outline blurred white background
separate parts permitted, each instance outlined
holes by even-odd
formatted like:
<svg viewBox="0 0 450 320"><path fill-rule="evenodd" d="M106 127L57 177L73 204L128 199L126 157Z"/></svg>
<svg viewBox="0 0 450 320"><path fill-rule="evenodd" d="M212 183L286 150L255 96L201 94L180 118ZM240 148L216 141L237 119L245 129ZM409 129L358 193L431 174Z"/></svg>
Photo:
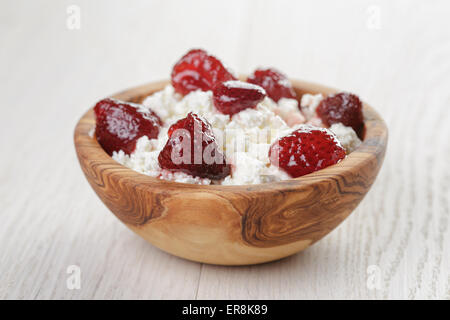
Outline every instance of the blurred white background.
<svg viewBox="0 0 450 320"><path fill-rule="evenodd" d="M0 87L2 98L0 122L0 199L1 203L0 244L0 298L270 298L446 298L450 298L449 170L450 40L450 3L446 1L397 0L295 1L232 0L222 1L111 1L1 0L0 5ZM203 265L182 260L160 252L133 234L113 217L91 190L78 167L72 140L74 126L83 113L101 98L129 87L169 77L172 65L191 47L201 47L216 55L237 73L250 73L256 66L274 66L291 77L316 82L354 92L377 109L385 119L390 130L389 146L384 165L374 186L357 210L335 231L307 251L281 261L260 266L231 268ZM69 290L66 285L68 265L78 265L82 271L81 290ZM379 283L375 288L367 283L374 271Z"/></svg>

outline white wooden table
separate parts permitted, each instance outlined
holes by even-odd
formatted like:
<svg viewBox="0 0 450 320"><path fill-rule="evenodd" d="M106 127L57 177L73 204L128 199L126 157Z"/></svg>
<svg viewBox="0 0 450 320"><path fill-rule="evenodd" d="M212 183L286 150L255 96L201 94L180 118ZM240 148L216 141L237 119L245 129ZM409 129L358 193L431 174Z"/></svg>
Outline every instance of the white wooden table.
<svg viewBox="0 0 450 320"><path fill-rule="evenodd" d="M291 1L112 1L100 0L46 1L9 0L0 2L0 87L1 93L0 136L1 146L0 169L0 298L54 299L127 298L150 299L202 299L393 298L407 299L428 298L450 299L450 171L450 3L446 1ZM189 262L161 252L131 232L113 216L92 191L78 166L72 139L74 125L84 111L101 98L128 87L168 77L173 63L190 48L199 46L208 49L238 72L249 73L257 66L276 66L292 77L313 81L355 92L378 109L387 122L390 132L389 144L384 165L374 186L355 212L335 231L306 251L278 262L248 267L220 267ZM69 289L67 268L74 265L81 269L81 289ZM81 21L78 29L76 15L79 8Z"/></svg>

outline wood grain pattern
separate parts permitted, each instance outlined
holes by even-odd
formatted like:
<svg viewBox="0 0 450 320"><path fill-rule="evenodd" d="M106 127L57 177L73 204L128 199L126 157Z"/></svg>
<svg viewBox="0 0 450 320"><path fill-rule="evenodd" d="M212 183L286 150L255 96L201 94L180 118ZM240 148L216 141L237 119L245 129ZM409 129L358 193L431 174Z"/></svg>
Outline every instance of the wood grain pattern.
<svg viewBox="0 0 450 320"><path fill-rule="evenodd" d="M96 0L52 1L7 0L0 2L0 37L2 41L0 59L2 98L0 122L0 218L0 299L368 299L450 299L450 177L448 168L450 125L450 31L448 27L450 1L397 0L295 1L280 0L174 1L133 0L132 5L125 1ZM136 235L116 219L94 193L82 173L73 146L73 129L82 114L101 97L131 86L167 78L173 63L192 46L202 46L218 56L236 71L250 73L258 66L275 66L290 76L346 89L363 97L376 108L388 125L389 139L385 160L374 185L352 214L330 234L300 253L275 262L254 266L226 267L194 263L163 252ZM81 30L69 30L66 25L68 3L81 8ZM79 265L81 272L81 290L69 290L66 285L68 265ZM367 23L377 8L381 24L378 28L369 28ZM381 279L379 287L367 287L367 281L372 275ZM377 273L367 273L369 267L379 268Z"/></svg>
<svg viewBox="0 0 450 320"><path fill-rule="evenodd" d="M370 188L382 164L387 142L387 129L384 122L372 108L365 103L363 108L366 130L362 145L341 162L336 165L302 177L282 182L243 186L200 186L164 181L137 173L117 163L105 153L96 140L89 135L95 124L92 110L85 114L75 129L74 141L80 164L89 182L97 194L112 212L131 229L156 246L175 255L195 261L227 265L242 265L258 263L279 259L297 252L318 241L343 221L356 207ZM148 95L163 88L167 82L157 82L121 92L113 97L124 101L140 102ZM336 90L315 84L291 80L299 98L304 92L330 94Z"/></svg>

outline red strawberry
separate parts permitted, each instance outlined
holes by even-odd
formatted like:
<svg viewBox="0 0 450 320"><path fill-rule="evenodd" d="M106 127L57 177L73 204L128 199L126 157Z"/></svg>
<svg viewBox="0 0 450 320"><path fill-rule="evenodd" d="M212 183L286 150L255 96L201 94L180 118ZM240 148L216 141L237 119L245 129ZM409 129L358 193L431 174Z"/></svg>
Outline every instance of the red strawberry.
<svg viewBox="0 0 450 320"><path fill-rule="evenodd" d="M224 156L219 150L211 126L206 120L191 112L185 118L178 121L169 128L168 133L169 138L166 144L158 156L158 161L161 168L176 171L180 171L195 176L212 179L222 179L230 174L231 166L227 164Z"/></svg>
<svg viewBox="0 0 450 320"><path fill-rule="evenodd" d="M257 104L265 98L266 94L264 89L259 86L239 81L226 81L216 86L213 91L214 106L222 113L225 114L232 115L248 108L255 108Z"/></svg>
<svg viewBox="0 0 450 320"><path fill-rule="evenodd" d="M346 153L344 148L340 144L333 133L326 129L307 125L303 125L300 129L296 130L290 134L279 139L272 145L269 151L269 157L270 161L273 165L277 166L294 178L319 170L334 164L345 158Z"/></svg>
<svg viewBox="0 0 450 320"><path fill-rule="evenodd" d="M296 95L295 91L294 91L290 82L286 76L277 70L272 68L267 69L257 69L252 75L248 77L247 82L255 84L260 86L264 88L270 98L276 102L278 102L282 98L288 98L295 99Z"/></svg>
<svg viewBox="0 0 450 320"><path fill-rule="evenodd" d="M160 127L162 124L158 116L150 110L142 108L140 105L124 102L109 98L100 101L95 105L94 110L96 118L96 122L95 135L98 141L105 151L110 155L115 151L123 150L127 155L134 151L136 145L136 141L141 137L145 135L152 139L158 136Z"/></svg>
<svg viewBox="0 0 450 320"><path fill-rule="evenodd" d="M192 91L199 90L205 91L212 90L218 83L230 80L235 80L235 78L224 66L217 58L200 49L192 49L178 61L173 68L171 76L173 86L178 93L185 95Z"/></svg>
<svg viewBox="0 0 450 320"><path fill-rule="evenodd" d="M348 93L337 93L339 94L332 95L322 100L316 110L316 112L326 126L330 126L335 123L342 123L343 125L352 127L359 136L361 135L364 124L363 120L362 103L356 95Z"/></svg>

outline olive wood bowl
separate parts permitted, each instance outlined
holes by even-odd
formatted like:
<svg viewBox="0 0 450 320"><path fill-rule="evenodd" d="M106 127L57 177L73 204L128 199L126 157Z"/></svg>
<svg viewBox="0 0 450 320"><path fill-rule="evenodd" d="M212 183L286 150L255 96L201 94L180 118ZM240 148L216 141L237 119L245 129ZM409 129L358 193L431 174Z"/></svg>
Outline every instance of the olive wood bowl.
<svg viewBox="0 0 450 320"><path fill-rule="evenodd" d="M340 224L356 207L370 189L382 164L387 144L388 131L384 121L372 107L364 103L365 130L363 143L343 160L337 164L301 177L285 181L255 185L224 186L216 185L195 185L166 181L136 172L114 161L90 134L96 123L92 108L81 118L75 128L74 141L80 165L89 183L103 202L126 226L158 248L182 258L205 263L223 265L244 265L261 263L279 259L301 251L321 239ZM117 99L139 103L148 95L162 89L169 81L161 81L133 88L114 95ZM321 93L325 95L337 92L335 89L303 81L291 80L298 97L305 93Z"/></svg>

